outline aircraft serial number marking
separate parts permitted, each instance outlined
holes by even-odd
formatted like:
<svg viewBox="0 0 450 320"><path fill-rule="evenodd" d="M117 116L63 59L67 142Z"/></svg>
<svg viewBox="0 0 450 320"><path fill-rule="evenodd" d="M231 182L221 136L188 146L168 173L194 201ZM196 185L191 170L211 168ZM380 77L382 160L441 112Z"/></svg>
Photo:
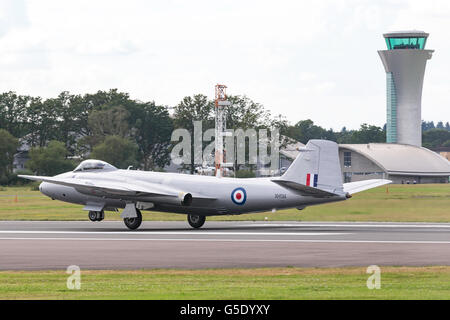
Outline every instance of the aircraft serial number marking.
<svg viewBox="0 0 450 320"><path fill-rule="evenodd" d="M285 194L275 194L274 197L276 199L287 199L287 195Z"/></svg>

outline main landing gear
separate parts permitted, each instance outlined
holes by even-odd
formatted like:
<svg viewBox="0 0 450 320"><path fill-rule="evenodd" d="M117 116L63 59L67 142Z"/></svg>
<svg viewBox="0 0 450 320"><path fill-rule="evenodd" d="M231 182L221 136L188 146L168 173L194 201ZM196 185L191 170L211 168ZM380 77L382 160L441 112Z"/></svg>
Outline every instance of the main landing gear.
<svg viewBox="0 0 450 320"><path fill-rule="evenodd" d="M104 219L104 212L103 210L101 211L89 211L88 216L90 220L90 221L94 222L101 221Z"/></svg>
<svg viewBox="0 0 450 320"><path fill-rule="evenodd" d="M200 215L188 214L187 217L188 222L192 228L201 228L204 224L206 220L206 217L202 215Z"/></svg>
<svg viewBox="0 0 450 320"><path fill-rule="evenodd" d="M136 208L136 213L137 217L131 218L123 218L125 224L130 230L134 230L140 227L142 223L142 215L140 210ZM196 229L201 228L204 224L207 218L203 215L189 214L187 216L187 220L190 226ZM104 219L104 210L100 211L89 211L88 216L90 220L94 222L101 221Z"/></svg>
<svg viewBox="0 0 450 320"><path fill-rule="evenodd" d="M140 210L138 209L136 209L136 211L137 217L133 218L124 218L124 222L127 227L132 230L134 230L138 228L141 225L142 221L142 215Z"/></svg>

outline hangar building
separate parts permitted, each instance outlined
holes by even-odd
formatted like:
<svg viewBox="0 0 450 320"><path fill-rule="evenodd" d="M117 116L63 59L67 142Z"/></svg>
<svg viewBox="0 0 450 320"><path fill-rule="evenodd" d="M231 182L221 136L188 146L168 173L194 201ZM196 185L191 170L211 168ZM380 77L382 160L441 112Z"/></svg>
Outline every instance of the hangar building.
<svg viewBox="0 0 450 320"><path fill-rule="evenodd" d="M397 144L373 143L367 144L343 144L339 145L339 155L344 182L351 182L370 179L378 179L383 178L391 180L395 183L448 183L450 174L450 162L439 154L425 148L411 145Z"/></svg>

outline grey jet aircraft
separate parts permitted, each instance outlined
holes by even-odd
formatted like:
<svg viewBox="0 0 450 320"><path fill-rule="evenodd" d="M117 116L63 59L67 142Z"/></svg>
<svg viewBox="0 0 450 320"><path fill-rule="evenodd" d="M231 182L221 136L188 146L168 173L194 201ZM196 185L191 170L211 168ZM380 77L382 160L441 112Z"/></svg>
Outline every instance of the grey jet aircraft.
<svg viewBox="0 0 450 320"><path fill-rule="evenodd" d="M207 216L250 213L289 208L303 209L308 206L346 200L354 193L390 183L391 181L383 179L376 179L347 183L343 183L338 153L338 144L324 140L310 140L284 174L278 177L251 178L245 179L143 171L137 170L121 170L105 162L98 160L85 160L73 170L53 177L20 175L21 178L42 181L39 188L42 193L53 199L83 205L91 221L100 221L104 219L104 211L117 211L122 208L121 218L129 229L137 229L142 223L142 210L169 212L187 214L188 223L194 228L202 228Z"/></svg>

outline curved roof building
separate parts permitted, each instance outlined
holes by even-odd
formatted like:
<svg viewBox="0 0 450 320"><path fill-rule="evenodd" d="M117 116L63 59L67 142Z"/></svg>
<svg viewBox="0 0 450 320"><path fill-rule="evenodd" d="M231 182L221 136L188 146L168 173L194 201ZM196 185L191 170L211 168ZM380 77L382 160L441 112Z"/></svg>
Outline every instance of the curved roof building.
<svg viewBox="0 0 450 320"><path fill-rule="evenodd" d="M371 178L378 178L381 176L392 180L396 183L406 182L427 183L447 182L450 175L450 162L440 155L425 148L410 145L396 144L371 143L367 144L344 144L340 145L341 168L344 176L344 180L353 181L365 180Z"/></svg>

